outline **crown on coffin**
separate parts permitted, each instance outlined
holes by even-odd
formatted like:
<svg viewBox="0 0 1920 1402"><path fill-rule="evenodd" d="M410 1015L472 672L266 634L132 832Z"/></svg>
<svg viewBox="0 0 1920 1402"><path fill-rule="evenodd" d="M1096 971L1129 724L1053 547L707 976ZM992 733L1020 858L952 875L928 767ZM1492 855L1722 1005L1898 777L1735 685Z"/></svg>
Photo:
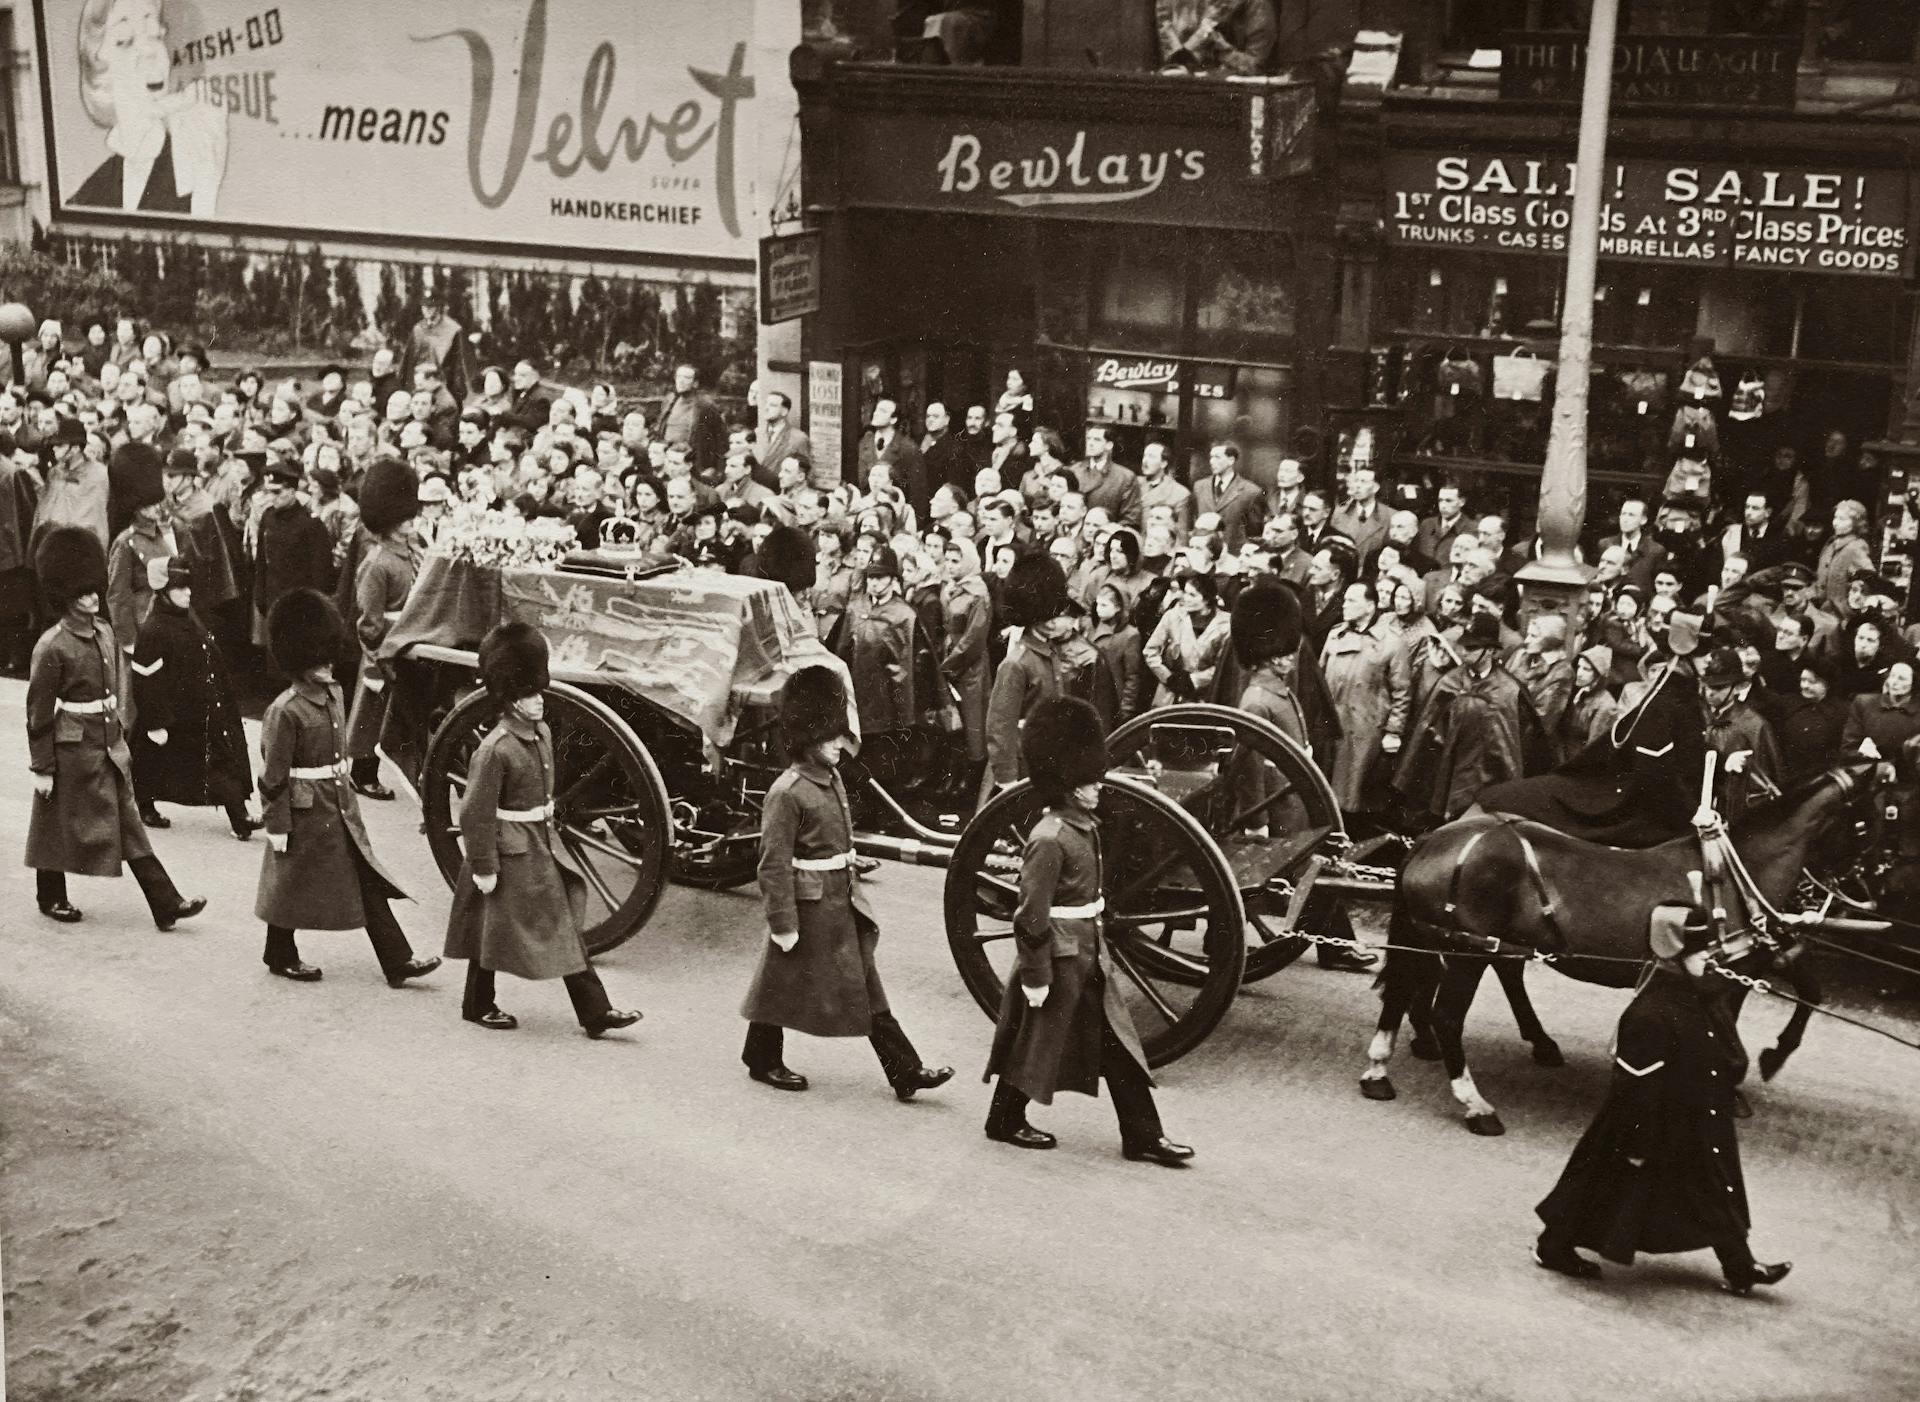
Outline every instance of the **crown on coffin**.
<svg viewBox="0 0 1920 1402"><path fill-rule="evenodd" d="M623 513L609 518L600 527L600 547L604 552L619 553L639 553L642 548L642 526L639 521Z"/></svg>

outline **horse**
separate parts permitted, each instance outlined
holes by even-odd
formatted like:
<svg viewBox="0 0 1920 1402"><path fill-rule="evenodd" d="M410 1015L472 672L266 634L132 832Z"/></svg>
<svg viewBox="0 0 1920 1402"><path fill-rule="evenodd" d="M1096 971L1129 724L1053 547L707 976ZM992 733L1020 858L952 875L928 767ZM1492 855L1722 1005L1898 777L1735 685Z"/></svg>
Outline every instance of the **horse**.
<svg viewBox="0 0 1920 1402"><path fill-rule="evenodd" d="M1387 1071L1402 1020L1431 1005L1431 1029L1468 1129L1481 1136L1505 1133L1499 1115L1480 1093L1466 1064L1462 1037L1467 1013L1488 963L1499 962L1521 1028L1542 1064L1554 1065L1559 1051L1539 1028L1523 992L1514 997L1527 956L1546 955L1558 971L1582 981L1625 990L1636 986L1649 959L1647 928L1655 906L1699 904L1701 872L1708 865L1698 836L1684 836L1644 850L1589 844L1533 822L1473 811L1416 841L1401 871L1389 922L1387 960L1379 979L1383 1005L1360 1086L1367 1099L1390 1100L1396 1095ZM1870 765L1836 766L1742 816L1729 833L1731 846L1760 899L1778 910L1788 905L1815 839L1866 789ZM1761 1073L1770 1080L1799 1042L1820 990L1794 960L1801 947L1782 930L1756 943L1757 970L1781 969L1803 1000L1776 1045L1761 1054ZM1726 900L1732 928L1742 929L1755 917L1737 890ZM1723 1001L1729 1027L1746 988Z"/></svg>

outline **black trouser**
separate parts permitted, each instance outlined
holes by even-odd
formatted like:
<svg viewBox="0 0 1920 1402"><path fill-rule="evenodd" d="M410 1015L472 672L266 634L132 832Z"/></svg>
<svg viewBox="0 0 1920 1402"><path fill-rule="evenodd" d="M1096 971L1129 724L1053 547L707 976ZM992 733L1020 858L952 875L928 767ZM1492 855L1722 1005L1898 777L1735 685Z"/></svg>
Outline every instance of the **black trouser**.
<svg viewBox="0 0 1920 1402"><path fill-rule="evenodd" d="M156 920L171 920L185 902L156 855L127 858L127 864L139 885L152 913ZM36 869L36 892L38 904L43 908L68 899L66 872Z"/></svg>
<svg viewBox="0 0 1920 1402"><path fill-rule="evenodd" d="M869 1039L889 1083L897 1087L922 1065L917 1052L892 1012L876 1012L872 1015ZM750 1021L741 1058L751 1072L764 1073L784 1066L784 1029L777 1024Z"/></svg>
<svg viewBox="0 0 1920 1402"><path fill-rule="evenodd" d="M1154 1100L1150 1078L1108 1028L1103 1025L1099 1075L1104 1079L1117 1116L1123 1147L1145 1146L1163 1137L1164 1132ZM1002 1077L996 1084L987 1122L989 1132L1007 1131L1025 1124L1029 1097Z"/></svg>
<svg viewBox="0 0 1920 1402"><path fill-rule="evenodd" d="M373 786L379 784L380 759L377 754L350 760L349 778L353 784L363 786Z"/></svg>
<svg viewBox="0 0 1920 1402"><path fill-rule="evenodd" d="M562 978L578 1020L583 1027L594 1027L611 1008L610 999L596 970L590 967ZM462 1005L462 1016L472 1020L497 1009L495 971L484 968L477 960L470 960L468 966Z"/></svg>
<svg viewBox="0 0 1920 1402"><path fill-rule="evenodd" d="M1318 934L1354 940L1355 932L1343 903L1323 893L1313 893L1302 913L1302 924ZM1316 961L1323 966L1353 956L1355 952L1340 946L1315 944Z"/></svg>
<svg viewBox="0 0 1920 1402"><path fill-rule="evenodd" d="M376 878L364 862L355 859L355 866L365 918L365 928L383 972L390 976L414 958L409 941L391 910L388 898L376 883ZM293 928L268 924L263 960L269 967L287 967L301 962Z"/></svg>

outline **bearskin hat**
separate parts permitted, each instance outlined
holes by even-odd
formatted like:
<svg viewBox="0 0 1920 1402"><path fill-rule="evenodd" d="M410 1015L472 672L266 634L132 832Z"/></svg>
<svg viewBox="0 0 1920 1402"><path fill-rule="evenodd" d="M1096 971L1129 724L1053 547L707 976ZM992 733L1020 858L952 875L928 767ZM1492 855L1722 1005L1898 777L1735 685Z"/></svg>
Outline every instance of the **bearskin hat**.
<svg viewBox="0 0 1920 1402"><path fill-rule="evenodd" d="M384 457L374 461L369 467L361 487L359 501L362 523L371 534L380 537L418 514L420 483L416 474L408 465L396 458Z"/></svg>
<svg viewBox="0 0 1920 1402"><path fill-rule="evenodd" d="M338 611L327 596L312 588L298 588L283 594L273 605L268 618L269 651L275 666L288 676L296 676L324 663L334 662L346 648L346 630Z"/></svg>
<svg viewBox="0 0 1920 1402"><path fill-rule="evenodd" d="M165 460L159 450L150 444L129 441L113 449L109 461L109 491L116 510L127 515L140 508L160 503L165 498L162 476Z"/></svg>
<svg viewBox="0 0 1920 1402"><path fill-rule="evenodd" d="M62 608L86 593L104 594L107 587L107 562L104 548L94 532L83 527L61 526L48 530L39 543L34 554L35 573L48 596Z"/></svg>
<svg viewBox="0 0 1920 1402"><path fill-rule="evenodd" d="M1003 598L1007 620L1017 626L1031 627L1057 617L1069 611L1072 605L1064 572L1058 562L1046 555L1035 553L1017 557L1004 581Z"/></svg>
<svg viewBox="0 0 1920 1402"><path fill-rule="evenodd" d="M549 685L548 643L541 632L525 622L509 621L493 628L482 641L478 656L480 678L489 695L503 704L541 692Z"/></svg>
<svg viewBox="0 0 1920 1402"><path fill-rule="evenodd" d="M799 760L811 746L849 732L847 697L840 674L829 668L816 665L801 669L789 678L781 691L779 722L783 744L790 759Z"/></svg>
<svg viewBox="0 0 1920 1402"><path fill-rule="evenodd" d="M1234 603L1231 618L1231 638L1234 654L1243 667L1251 668L1271 659L1296 654L1303 632L1303 617L1299 600L1291 588L1281 582L1262 582L1242 591Z"/></svg>
<svg viewBox="0 0 1920 1402"><path fill-rule="evenodd" d="M764 540L755 555L757 570L761 577L784 585L796 595L813 587L816 581L815 552L812 541L806 533L790 525L775 525Z"/></svg>
<svg viewBox="0 0 1920 1402"><path fill-rule="evenodd" d="M1028 777L1043 794L1057 799L1073 787L1102 780L1109 766L1104 729L1099 714L1090 703L1074 697L1058 697L1043 702L1028 716L1022 728L1022 748Z"/></svg>

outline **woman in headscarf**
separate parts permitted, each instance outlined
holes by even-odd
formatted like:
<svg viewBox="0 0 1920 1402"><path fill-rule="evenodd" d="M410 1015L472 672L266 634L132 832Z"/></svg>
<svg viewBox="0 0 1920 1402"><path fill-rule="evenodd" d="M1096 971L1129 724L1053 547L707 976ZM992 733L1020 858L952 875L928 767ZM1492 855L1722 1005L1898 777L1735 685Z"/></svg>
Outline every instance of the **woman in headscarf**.
<svg viewBox="0 0 1920 1402"><path fill-rule="evenodd" d="M992 605L987 585L982 575L978 551L972 540L957 538L945 542L942 563L943 582L940 589L940 674L957 699L971 776L966 791L971 793L986 758L986 712L990 689L989 646L992 621Z"/></svg>

